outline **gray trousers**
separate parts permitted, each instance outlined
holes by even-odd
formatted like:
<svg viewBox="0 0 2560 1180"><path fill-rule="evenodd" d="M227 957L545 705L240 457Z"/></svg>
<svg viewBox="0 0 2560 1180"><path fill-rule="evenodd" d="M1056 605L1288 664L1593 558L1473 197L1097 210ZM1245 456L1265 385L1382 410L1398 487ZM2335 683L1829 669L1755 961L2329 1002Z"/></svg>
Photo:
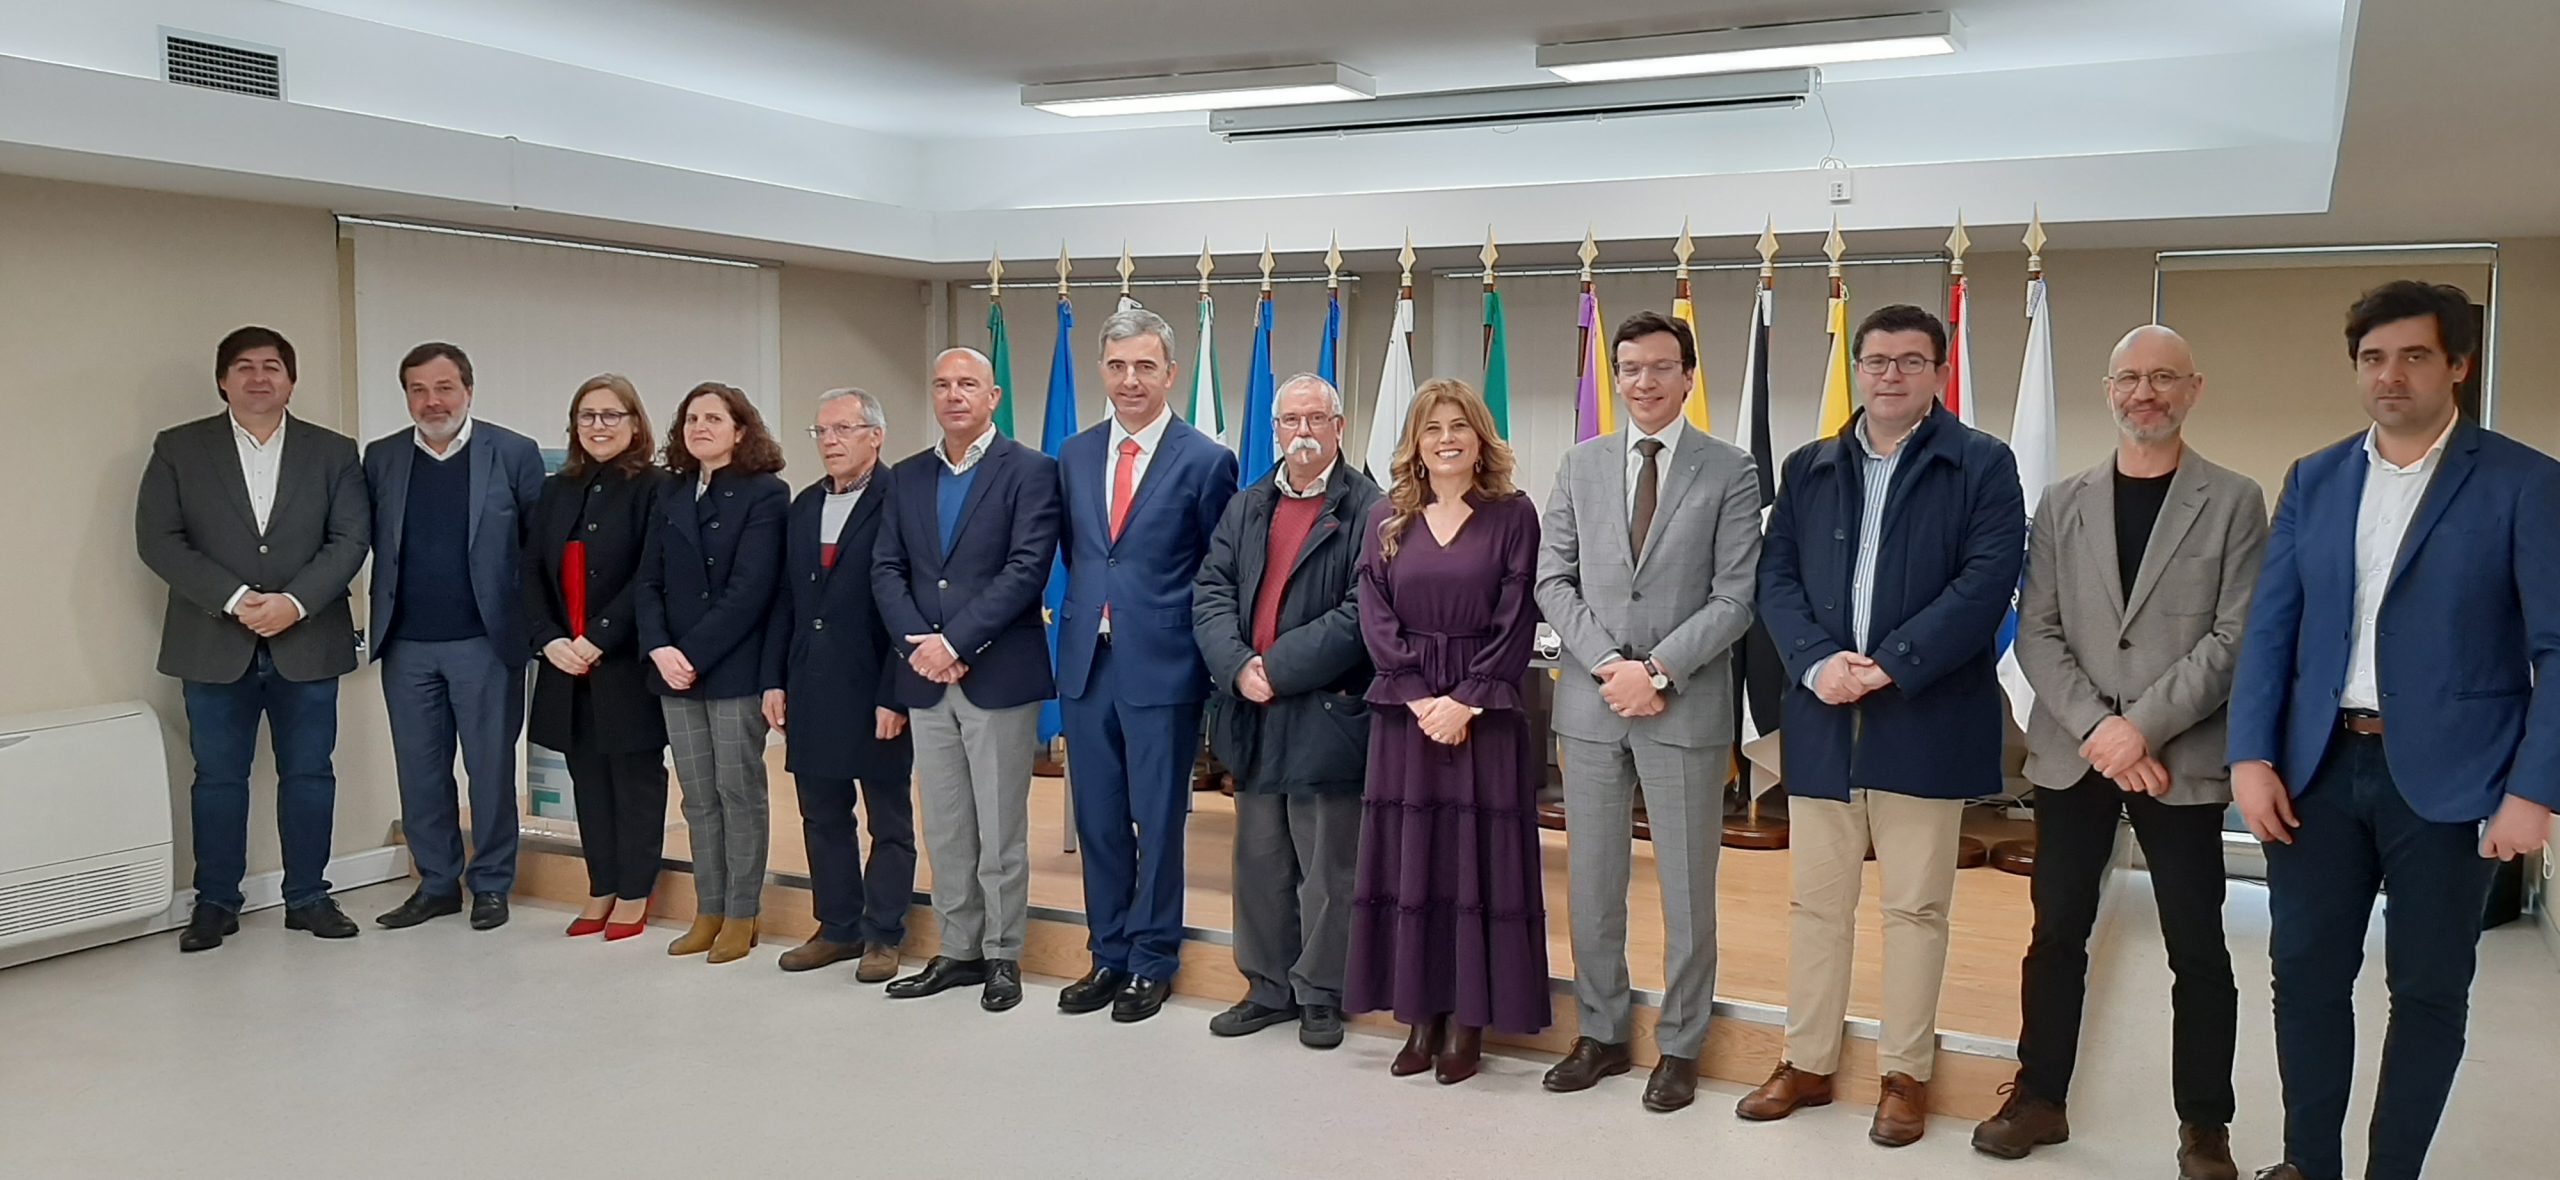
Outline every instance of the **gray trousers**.
<svg viewBox="0 0 2560 1180"><path fill-rule="evenodd" d="M426 643L394 638L383 649L383 687L399 788L403 831L420 878L418 893L439 897L456 897L466 886L471 893L510 893L516 873L519 821L515 747L525 716L526 680L523 668L505 665L486 639ZM468 779L472 833L470 860L465 863L455 766L457 744Z"/></svg>
<svg viewBox="0 0 2560 1180"><path fill-rule="evenodd" d="M940 955L957 960L1020 959L1026 933L1028 900L1028 799L1039 717L1038 704L991 710L978 707L956 686L947 688L939 704L910 711L922 831L931 868L933 904L939 927Z"/></svg>
<svg viewBox="0 0 2560 1180"><path fill-rule="evenodd" d="M662 707L689 832L698 914L743 918L758 917L771 840L765 755L767 726L757 697L704 700L662 698Z"/></svg>
<svg viewBox="0 0 2560 1180"><path fill-rule="evenodd" d="M1234 960L1249 984L1248 1001L1271 1008L1311 1005L1341 1007L1364 803L1360 794L1276 794L1240 792L1234 798L1236 817L1233 876Z"/></svg>
<svg viewBox="0 0 2560 1180"><path fill-rule="evenodd" d="M1654 1039L1661 1053L1694 1059L1700 1053L1712 1009L1716 966L1716 875L1722 828L1722 786L1728 779L1730 747L1680 748L1634 736L1617 743L1597 743L1561 736L1567 818L1572 946L1581 1035L1616 1044L1628 1043L1632 1032L1631 987L1626 957L1627 893L1631 878L1632 805L1640 784L1645 801L1662 898L1666 986Z"/></svg>

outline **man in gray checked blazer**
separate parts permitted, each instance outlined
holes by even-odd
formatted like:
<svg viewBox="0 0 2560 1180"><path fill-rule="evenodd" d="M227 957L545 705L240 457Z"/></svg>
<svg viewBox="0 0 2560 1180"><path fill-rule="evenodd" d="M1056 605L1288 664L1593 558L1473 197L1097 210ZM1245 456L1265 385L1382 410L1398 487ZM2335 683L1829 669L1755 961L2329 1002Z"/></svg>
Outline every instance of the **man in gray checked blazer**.
<svg viewBox="0 0 2560 1180"><path fill-rule="evenodd" d="M2181 1124L2179 1158L2183 1180L2236 1180L2226 1132L2235 1107L2232 1075L2238 1001L2221 921L2224 890L2221 819L2232 798L2226 761L2225 715L2243 629L2270 530L2262 491L2252 480L2206 461L2182 443L2181 428L2205 384L2185 341L2164 326L2135 328L2114 350L2105 384L2120 443L2111 458L2046 490L2033 522L2014 650L2036 694L2028 735L2039 847L2032 891L2036 922L2023 969L2021 1068L2007 1106L1973 1135L1977 1150L2013 1160L2068 1136L2064 1105L2074 1066L2088 964L2087 947L2121 819L2129 819L2148 863L2174 977L2172 1087Z"/></svg>
<svg viewBox="0 0 2560 1180"><path fill-rule="evenodd" d="M1633 798L1642 786L1665 910L1666 986L1655 1040L1661 1056L1642 1098L1647 1109L1669 1112L1689 1105L1712 1004L1716 957L1716 869L1735 724L1729 650L1749 629L1761 543L1759 481L1750 455L1685 423L1682 412L1698 361L1694 339L1684 322L1643 311L1621 323L1611 345L1628 427L1580 444L1565 454L1545 515L1535 599L1564 645L1552 727L1561 739L1570 852L1570 903L1580 1034L1570 1054L1544 1077L1549 1091L1577 1092L1631 1068L1631 997L1625 951Z"/></svg>

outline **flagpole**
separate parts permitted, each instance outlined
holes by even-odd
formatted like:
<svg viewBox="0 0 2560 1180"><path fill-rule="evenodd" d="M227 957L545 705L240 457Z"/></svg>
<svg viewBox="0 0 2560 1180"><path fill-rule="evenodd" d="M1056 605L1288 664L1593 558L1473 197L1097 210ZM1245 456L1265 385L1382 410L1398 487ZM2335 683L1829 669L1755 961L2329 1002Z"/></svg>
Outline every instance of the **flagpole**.
<svg viewBox="0 0 2560 1180"><path fill-rule="evenodd" d="M1072 385L1065 386L1067 422L1053 420L1060 409L1060 369L1066 369L1065 380L1072 382L1071 356L1067 334L1073 322L1069 280L1073 264L1064 241L1056 263L1059 336L1054 346L1049 396L1044 407L1044 449L1054 457L1057 446L1047 445L1054 440L1059 444L1074 432ZM1034 758L1035 776L1065 776L1063 728L1055 701L1043 703L1040 726L1048 735ZM1044 622L1052 661L1057 649L1056 616L1063 601L1065 577L1060 559L1053 557L1053 566L1044 594ZM1066 825L1067 851L1075 852L1075 831L1072 815L1072 792L1069 786L1069 818Z"/></svg>
<svg viewBox="0 0 2560 1180"><path fill-rule="evenodd" d="M1949 314L1950 348L1947 358L1950 374L1945 401L1964 425L1974 425L1977 418L1978 391L1973 388L1970 371L1971 355L1967 301L1969 291L1964 258L1970 242L1960 209L1946 245L1950 252L1950 289L1948 307Z"/></svg>
<svg viewBox="0 0 2560 1180"><path fill-rule="evenodd" d="M1577 253L1581 263L1578 315L1576 439L1581 441L1607 432L1608 410L1604 403L1594 356L1594 337L1599 331L1593 269L1598 253L1594 232L1587 227L1586 236Z"/></svg>
<svg viewBox="0 0 2560 1180"><path fill-rule="evenodd" d="M1512 433L1509 420L1507 347L1501 298L1496 288L1498 250L1492 228L1489 224L1486 242L1479 256L1484 265L1483 282L1485 317L1484 344L1485 374L1482 392L1498 434L1508 440Z"/></svg>
<svg viewBox="0 0 2560 1180"><path fill-rule="evenodd" d="M2026 311L2030 322L2026 358L2022 361L2020 385L2010 433L2013 452L2024 442L2027 453L2018 455L2025 509L2031 522L2046 481L2052 478L2052 399L2049 321L2044 303L2044 272L2041 251L2047 240L2038 206L2021 241L2029 249ZM2032 708L2033 689L2025 680L2013 647L2016 611L2013 604L2010 619L2003 627L2004 644L1997 672L2010 703L2020 715ZM2038 848L2033 834L1999 842L1988 850L1987 858L1994 867L2017 875L2033 875ZM2042 366L2036 364L2040 334L2044 334ZM2041 375L2042 391L2029 388ZM2031 405L2030 398L2041 396L2042 406ZM2023 715L2016 722L2024 729ZM2031 431L2039 437L2024 437Z"/></svg>
<svg viewBox="0 0 2560 1180"><path fill-rule="evenodd" d="M1721 844L1744 850L1772 850L1788 848L1791 837L1787 816L1764 814L1761 795L1751 789L1747 761L1741 754L1744 714L1750 695L1750 684L1755 675L1765 679L1776 672L1758 670L1752 654L1756 647L1775 652L1764 625L1755 619L1746 635L1735 647L1735 776L1744 798L1741 814L1725 814ZM1766 388L1768 384L1765 310L1774 303L1775 260L1780 248L1771 219L1755 245L1761 261L1755 292L1752 333L1746 367L1746 372L1735 442L1752 453L1760 472L1763 511L1772 502L1768 491L1776 486L1769 469L1775 458L1767 454Z"/></svg>
<svg viewBox="0 0 2560 1180"><path fill-rule="evenodd" d="M1392 486L1394 457L1409 413L1413 387L1410 346L1414 289L1413 268L1418 258L1408 228L1398 259L1402 269L1394 319L1389 332L1379 380L1371 405L1363 467L1381 486Z"/></svg>
<svg viewBox="0 0 2560 1180"><path fill-rule="evenodd" d="M989 361L999 392L999 399L992 415L993 426L1006 437L1014 437L1013 406L1014 398L1010 369L1010 351L1001 302L1003 267L1000 254L991 254L987 268L989 299L987 322L989 333Z"/></svg>
<svg viewBox="0 0 2560 1180"><path fill-rule="evenodd" d="M1689 422L1703 433L1712 434L1712 419L1705 379L1706 372L1691 281L1690 263L1695 251L1689 220L1684 217L1682 231L1673 248L1676 265L1673 316L1687 326L1701 362L1692 369L1690 383L1683 399L1683 414Z"/></svg>

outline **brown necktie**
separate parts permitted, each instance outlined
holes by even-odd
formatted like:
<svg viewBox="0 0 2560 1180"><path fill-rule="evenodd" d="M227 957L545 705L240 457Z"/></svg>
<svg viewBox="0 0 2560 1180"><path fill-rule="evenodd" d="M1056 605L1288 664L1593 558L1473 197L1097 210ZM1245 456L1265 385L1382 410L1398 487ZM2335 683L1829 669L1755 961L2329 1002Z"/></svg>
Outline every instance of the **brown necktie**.
<svg viewBox="0 0 2560 1180"><path fill-rule="evenodd" d="M1645 438L1634 443L1642 460L1638 472L1630 530L1630 553L1635 562L1639 562L1657 510L1658 494L1658 456L1664 445L1659 439Z"/></svg>

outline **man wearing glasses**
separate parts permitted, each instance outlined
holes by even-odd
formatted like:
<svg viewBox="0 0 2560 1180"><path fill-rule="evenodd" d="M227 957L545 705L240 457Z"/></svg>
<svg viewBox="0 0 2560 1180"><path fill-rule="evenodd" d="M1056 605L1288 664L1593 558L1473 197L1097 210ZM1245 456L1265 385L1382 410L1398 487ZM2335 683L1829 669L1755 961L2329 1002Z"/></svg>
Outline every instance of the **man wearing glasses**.
<svg viewBox="0 0 2560 1180"><path fill-rule="evenodd" d="M769 726L787 736L787 766L797 789L819 930L805 943L779 957L783 971L808 971L858 956L857 982L884 983L897 971L917 862L911 782L913 755L906 708L895 701L893 645L873 598L869 567L889 494L887 480L874 480L885 439L885 415L876 397L860 389L836 389L821 395L810 435L818 444L826 475L798 496L787 519L783 586L768 617L762 709ZM857 792L871 826L871 854L866 872L856 817Z"/></svg>
<svg viewBox="0 0 2560 1180"><path fill-rule="evenodd" d="M2041 498L2033 525L2015 647L2036 696L2027 732L2039 854L2032 883L2034 934L2024 960L2019 1072L2006 1105L1972 1135L1976 1149L2009 1160L2069 1138L2065 1104L2076 1060L2091 934L2120 824L2129 819L2149 870L2173 974L2172 1085L2180 1125L2178 1156L2181 1180L2237 1180L2226 1129L2236 1106L2232 1078L2238 1000L2223 925L2222 816L2231 799L2225 750L2226 704L2268 531L2263 493L2252 480L2212 464L2182 443L2182 425L2205 388L2186 342L2165 326L2145 325L2116 345L2104 387L2119 443L2109 460L2057 484Z"/></svg>
<svg viewBox="0 0 2560 1180"><path fill-rule="evenodd" d="M1836 436L1807 444L1788 457L1758 566L1759 611L1793 681L1783 704L1783 768L1792 825L1792 914L1786 1059L1736 1110L1745 1119L1769 1121L1830 1101L1841 1054L1863 862L1871 846L1881 869L1884 940L1883 1020L1877 1050L1883 1093L1868 1137L1887 1148L1915 1143L1925 1131L1963 802L1999 789L2006 703L1996 677L1996 635L2019 583L2027 524L2016 461L2004 442L1964 425L1937 401L1946 381L1944 325L1919 307L1894 304L1867 317L1851 339L1864 409Z"/></svg>

